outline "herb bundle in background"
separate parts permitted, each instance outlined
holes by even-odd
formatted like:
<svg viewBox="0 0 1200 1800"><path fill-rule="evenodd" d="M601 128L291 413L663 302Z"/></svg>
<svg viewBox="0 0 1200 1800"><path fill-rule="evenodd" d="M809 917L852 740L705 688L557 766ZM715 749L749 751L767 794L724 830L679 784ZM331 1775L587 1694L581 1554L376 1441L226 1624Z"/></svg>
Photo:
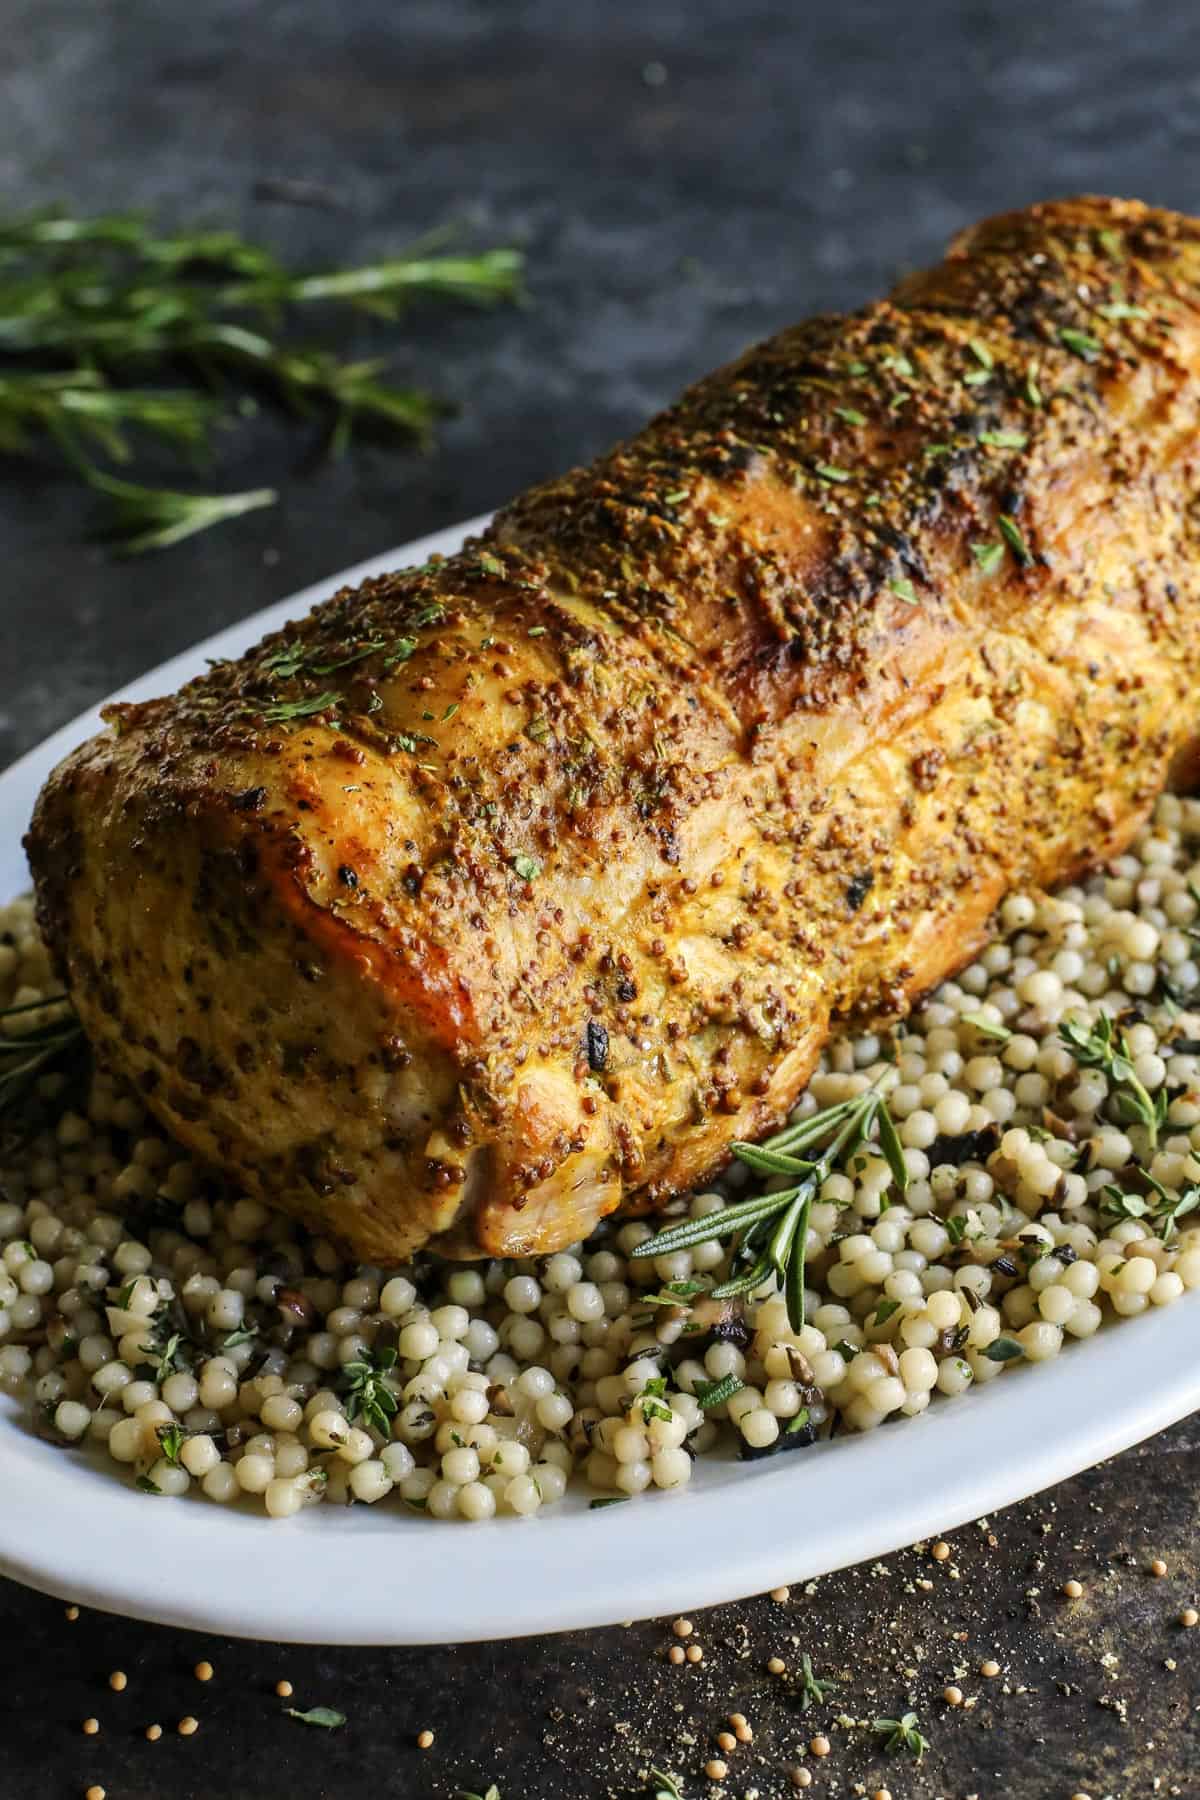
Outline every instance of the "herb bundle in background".
<svg viewBox="0 0 1200 1800"><path fill-rule="evenodd" d="M185 474L214 449L219 427L265 400L325 425L331 450L343 452L355 430L427 441L440 406L423 390L388 383L381 359L351 361L293 336L299 314L347 305L391 322L418 298L490 305L519 297L521 256L510 248L469 255L437 253L431 242L363 267L307 275L294 273L269 251L225 230L160 236L138 215L114 214L84 220L49 212L0 228L0 453L19 456L49 445L97 493L106 509L106 531L125 554L159 548L277 499L271 488L217 494L141 484L113 471L151 443L176 455Z"/></svg>

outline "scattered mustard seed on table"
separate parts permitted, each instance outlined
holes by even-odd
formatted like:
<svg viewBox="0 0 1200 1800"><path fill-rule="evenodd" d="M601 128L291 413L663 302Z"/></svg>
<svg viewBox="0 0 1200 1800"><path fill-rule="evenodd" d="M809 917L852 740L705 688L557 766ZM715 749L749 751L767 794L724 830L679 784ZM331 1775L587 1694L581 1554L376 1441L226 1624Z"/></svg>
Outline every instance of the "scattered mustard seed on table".
<svg viewBox="0 0 1200 1800"><path fill-rule="evenodd" d="M686 1651L686 1659L688 1663L697 1664L703 1661L704 1653L701 1646L693 1643L688 1645Z"/></svg>
<svg viewBox="0 0 1200 1800"><path fill-rule="evenodd" d="M1076 1579L1069 1579L1062 1584L1062 1594L1069 1599L1076 1600L1082 1597L1084 1590L1081 1583Z"/></svg>
<svg viewBox="0 0 1200 1800"><path fill-rule="evenodd" d="M776 1655L769 1658L767 1664L767 1668L770 1673L774 1675L780 1675L786 1673L786 1665L783 1659Z"/></svg>
<svg viewBox="0 0 1200 1800"><path fill-rule="evenodd" d="M935 1561L943 1562L949 1559L951 1555L951 1547L945 1540L939 1540L932 1545L931 1555Z"/></svg>
<svg viewBox="0 0 1200 1800"><path fill-rule="evenodd" d="M428 1729L424 1729L418 1735L416 1741L418 1747L423 1750L431 1747L434 1742L434 1733Z"/></svg>
<svg viewBox="0 0 1200 1800"><path fill-rule="evenodd" d="M810 1771L802 1766L795 1766L790 1772L790 1779L793 1786L799 1789L805 1789L811 1786L813 1782L813 1777Z"/></svg>
<svg viewBox="0 0 1200 1800"><path fill-rule="evenodd" d="M1150 1574L1158 1579L1166 1576L1168 1572L1167 1564L1162 1558L1154 1558L1150 1565Z"/></svg>
<svg viewBox="0 0 1200 1800"><path fill-rule="evenodd" d="M85 1800L106 1800L106 1791L102 1786L96 1785L92 1785L85 1791Z"/></svg>
<svg viewBox="0 0 1200 1800"><path fill-rule="evenodd" d="M1001 1672L1000 1664L993 1659L988 1658L981 1662L979 1671L982 1676L989 1679L997 1677Z"/></svg>
<svg viewBox="0 0 1200 1800"><path fill-rule="evenodd" d="M692 1621L685 1617L677 1617L673 1624L672 1629L677 1638L686 1639L692 1635L694 1628Z"/></svg>
<svg viewBox="0 0 1200 1800"><path fill-rule="evenodd" d="M732 1732L724 1730L717 1733L715 1740L718 1748L723 1752L727 1753L735 1751L737 1747L737 1740Z"/></svg>
<svg viewBox="0 0 1200 1800"><path fill-rule="evenodd" d="M180 1719L177 1728L179 1735L186 1736L194 1735L198 1728L198 1721L193 1715L187 1715Z"/></svg>
<svg viewBox="0 0 1200 1800"><path fill-rule="evenodd" d="M717 1758L708 1761L705 1767L705 1774L710 1780L718 1782L724 1780L728 1773L728 1765L722 1760Z"/></svg>
<svg viewBox="0 0 1200 1800"><path fill-rule="evenodd" d="M119 1669L113 1671L109 1677L109 1687L116 1692L123 1692L128 1684L128 1678L125 1672Z"/></svg>
<svg viewBox="0 0 1200 1800"><path fill-rule="evenodd" d="M672 1645L668 1652L668 1660L675 1665L682 1665L685 1661L685 1654L683 1648L678 1645Z"/></svg>
<svg viewBox="0 0 1200 1800"><path fill-rule="evenodd" d="M822 1734L818 1734L811 1739L809 1746L811 1754L820 1758L826 1757L831 1753L832 1747L830 1739Z"/></svg>
<svg viewBox="0 0 1200 1800"><path fill-rule="evenodd" d="M148 1741L155 1742L162 1738L163 1732L162 1724L152 1723L146 1726L144 1735Z"/></svg>
<svg viewBox="0 0 1200 1800"><path fill-rule="evenodd" d="M1200 1624L1200 1613L1193 1607L1187 1607L1179 1614L1179 1623L1188 1629Z"/></svg>
<svg viewBox="0 0 1200 1800"><path fill-rule="evenodd" d="M962 1707L964 1697L961 1688L952 1684L946 1686L943 1690L943 1700L951 1707Z"/></svg>
<svg viewBox="0 0 1200 1800"><path fill-rule="evenodd" d="M89 1717L82 1721L82 1730L85 1735L96 1735L100 1730L100 1722L94 1717Z"/></svg>
<svg viewBox="0 0 1200 1800"><path fill-rule="evenodd" d="M284 1698L288 1698L292 1696L294 1692L293 1685L288 1679L280 1679L275 1685L275 1692L277 1696Z"/></svg>
<svg viewBox="0 0 1200 1800"><path fill-rule="evenodd" d="M207 1682L213 1679L214 1672L213 1665L205 1660L196 1664L193 1672L196 1679L202 1682Z"/></svg>
<svg viewBox="0 0 1200 1800"><path fill-rule="evenodd" d="M80 1616L80 1610L78 1606L74 1605L70 1605L65 1608L65 1616L68 1621L73 1622L78 1620Z"/></svg>
<svg viewBox="0 0 1200 1800"><path fill-rule="evenodd" d="M776 1588L770 1591L770 1598L774 1601L781 1604L787 1602L790 1597L790 1588L785 1585Z"/></svg>

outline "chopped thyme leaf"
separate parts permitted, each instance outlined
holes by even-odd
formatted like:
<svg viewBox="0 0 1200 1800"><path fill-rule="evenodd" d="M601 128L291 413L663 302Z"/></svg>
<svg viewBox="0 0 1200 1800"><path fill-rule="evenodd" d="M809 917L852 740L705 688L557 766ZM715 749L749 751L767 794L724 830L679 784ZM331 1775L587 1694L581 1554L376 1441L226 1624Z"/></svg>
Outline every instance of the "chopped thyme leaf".
<svg viewBox="0 0 1200 1800"><path fill-rule="evenodd" d="M140 1473L136 1479L135 1485L138 1491L158 1496L162 1496L162 1489L147 1475Z"/></svg>
<svg viewBox="0 0 1200 1800"><path fill-rule="evenodd" d="M971 339L968 344L968 348L978 363L986 370L992 370L994 366L994 358L989 348L981 341L977 339Z"/></svg>
<svg viewBox="0 0 1200 1800"><path fill-rule="evenodd" d="M901 1301L891 1298L886 1298L880 1300L870 1318L871 1325L877 1326L887 1322L895 1313L900 1308Z"/></svg>
<svg viewBox="0 0 1200 1800"><path fill-rule="evenodd" d="M543 625L538 625L530 628L527 635L532 638L539 637L546 634L547 627Z"/></svg>
<svg viewBox="0 0 1200 1800"><path fill-rule="evenodd" d="M1123 260L1122 246L1120 236L1115 230L1109 228L1100 230L1097 235L1098 242L1107 255L1114 260Z"/></svg>
<svg viewBox="0 0 1200 1800"><path fill-rule="evenodd" d="M1024 384L1024 394L1030 405L1039 408L1043 405L1043 395L1037 379L1037 369L1034 365L1027 372Z"/></svg>
<svg viewBox="0 0 1200 1800"><path fill-rule="evenodd" d="M991 371L987 369L977 369L966 372L962 377L963 384L972 387L983 385L991 379Z"/></svg>
<svg viewBox="0 0 1200 1800"><path fill-rule="evenodd" d="M970 1025L984 1036L1000 1042L1008 1042L1012 1036L1012 1032L1002 1024L994 1022L980 1012L967 1011L960 1014L960 1020Z"/></svg>
<svg viewBox="0 0 1200 1800"><path fill-rule="evenodd" d="M853 472L836 466L824 463L816 463L815 468L816 474L825 480L837 483L844 483L853 479Z"/></svg>
<svg viewBox="0 0 1200 1800"><path fill-rule="evenodd" d="M304 1723L330 1730L339 1728L346 1723L346 1714L331 1708L320 1706L305 1710L288 1707L283 1709L285 1716L290 1716Z"/></svg>
<svg viewBox="0 0 1200 1800"><path fill-rule="evenodd" d="M402 637L395 642L382 661L385 669L390 668L397 663L409 660L417 647L417 640L410 637Z"/></svg>
<svg viewBox="0 0 1200 1800"><path fill-rule="evenodd" d="M846 365L846 372L851 375L856 376L860 376L868 373L868 365L864 362L855 360Z"/></svg>
<svg viewBox="0 0 1200 1800"><path fill-rule="evenodd" d="M963 1215L952 1215L943 1221L952 1246L957 1247L962 1243L968 1228L968 1219Z"/></svg>
<svg viewBox="0 0 1200 1800"><path fill-rule="evenodd" d="M802 1407L787 1423L785 1430L787 1434L793 1434L805 1428L810 1423L810 1408Z"/></svg>
<svg viewBox="0 0 1200 1800"><path fill-rule="evenodd" d="M994 573L1003 561L1004 547L1003 543L975 542L971 544L971 552L980 570L986 575Z"/></svg>
<svg viewBox="0 0 1200 1800"><path fill-rule="evenodd" d="M512 866L516 874L524 881L533 882L541 872L541 862L526 853L516 854L512 859Z"/></svg>
<svg viewBox="0 0 1200 1800"><path fill-rule="evenodd" d="M1141 306L1118 300L1097 307L1097 313L1106 320L1115 322L1131 319L1142 319L1150 317L1149 311Z"/></svg>
<svg viewBox="0 0 1200 1800"><path fill-rule="evenodd" d="M866 422L866 416L856 409L848 407L835 407L833 410L836 415L852 426L863 426Z"/></svg>
<svg viewBox="0 0 1200 1800"><path fill-rule="evenodd" d="M666 1377L656 1377L648 1381L633 1402L633 1407L640 1407L644 1424L650 1424L653 1419L670 1422L673 1416L671 1406L665 1401L666 1385Z"/></svg>
<svg viewBox="0 0 1200 1800"><path fill-rule="evenodd" d="M1025 447L1029 441L1026 433L1013 430L982 431L977 438L979 442L990 447L1019 450Z"/></svg>
<svg viewBox="0 0 1200 1800"><path fill-rule="evenodd" d="M334 691L325 691L311 698L288 702L275 702L263 708L261 717L268 722L283 722L310 716L337 706L341 697Z"/></svg>
<svg viewBox="0 0 1200 1800"><path fill-rule="evenodd" d="M1087 332L1071 328L1060 328L1058 335L1060 343L1067 349L1084 360L1090 362L1095 361L1104 347L1097 339Z"/></svg>
<svg viewBox="0 0 1200 1800"><path fill-rule="evenodd" d="M1068 1019L1060 1024L1059 1036L1081 1067L1100 1069L1109 1080L1116 1106L1123 1123L1139 1123L1147 1129L1150 1149L1157 1149L1159 1130L1165 1122L1169 1101L1166 1089L1161 1087L1153 1097L1138 1077L1125 1035L1117 1032L1112 1017L1102 1014L1092 1027Z"/></svg>
<svg viewBox="0 0 1200 1800"><path fill-rule="evenodd" d="M1011 1338L1000 1337L984 1348L982 1354L990 1361L1005 1362L1021 1358L1024 1354L1021 1345Z"/></svg>
<svg viewBox="0 0 1200 1800"><path fill-rule="evenodd" d="M259 1327L253 1324L249 1325L244 1324L227 1333L222 1342L222 1351L227 1351L240 1345L252 1342L259 1334Z"/></svg>
<svg viewBox="0 0 1200 1800"><path fill-rule="evenodd" d="M1026 544L1022 533L1016 521L1011 515L1002 513L998 516L997 524L1002 536L1022 566L1029 566L1034 560Z"/></svg>
<svg viewBox="0 0 1200 1800"><path fill-rule="evenodd" d="M662 496L664 503L671 505L678 504L687 498L688 492L687 488L681 488L670 491Z"/></svg>
<svg viewBox="0 0 1200 1800"><path fill-rule="evenodd" d="M179 1454L187 1435L177 1423L158 1427L157 1435L164 1459L173 1466L179 1466Z"/></svg>
<svg viewBox="0 0 1200 1800"><path fill-rule="evenodd" d="M632 1497L625 1495L595 1498L589 1501L589 1510L597 1510L625 1503Z"/></svg>
<svg viewBox="0 0 1200 1800"><path fill-rule="evenodd" d="M506 566L500 558L488 552L484 551L479 554L478 560L480 568L487 574L498 577L504 577L507 573Z"/></svg>
<svg viewBox="0 0 1200 1800"><path fill-rule="evenodd" d="M889 586L890 590L899 597L909 603L915 605L920 604L912 582L906 578L898 578L890 581Z"/></svg>

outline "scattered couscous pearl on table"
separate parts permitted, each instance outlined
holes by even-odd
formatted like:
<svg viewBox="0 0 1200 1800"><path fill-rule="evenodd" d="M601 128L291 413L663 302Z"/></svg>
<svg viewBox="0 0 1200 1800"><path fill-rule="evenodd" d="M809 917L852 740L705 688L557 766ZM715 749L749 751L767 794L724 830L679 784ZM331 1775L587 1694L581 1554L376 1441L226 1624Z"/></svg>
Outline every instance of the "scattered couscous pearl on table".
<svg viewBox="0 0 1200 1800"><path fill-rule="evenodd" d="M98 1069L81 1084L54 1070L38 1078L36 1128L0 1162L0 1390L28 1396L49 1436L104 1446L114 1466L147 1495L243 1504L281 1522L316 1504L387 1504L433 1520L531 1519L557 1504L573 1477L614 1500L686 1488L698 1457L732 1444L746 1457L775 1455L830 1432L868 1432L1058 1353L1109 1323L1171 1304L1200 1284L1200 904L1200 801L1165 796L1133 847L1088 881L1053 896L1012 893L999 909L999 936L897 1028L834 1038L792 1116L798 1123L881 1085L908 1178L903 1194L881 1146L869 1140L824 1178L808 1219L806 1322L795 1330L774 1278L735 1301L708 1294L729 1272L729 1245L711 1240L640 1257L656 1226L628 1218L549 1258L382 1269L345 1262L336 1246L218 1183L154 1125L136 1096ZM0 1031L17 1036L55 1017L53 976L27 898L0 908L0 1013ZM677 1216L704 1222L738 1200L751 1176L735 1168L725 1190L686 1197ZM1120 1038L1121 1076L1078 1049L1107 1018ZM951 1546L936 1540L931 1559L948 1562Z"/></svg>

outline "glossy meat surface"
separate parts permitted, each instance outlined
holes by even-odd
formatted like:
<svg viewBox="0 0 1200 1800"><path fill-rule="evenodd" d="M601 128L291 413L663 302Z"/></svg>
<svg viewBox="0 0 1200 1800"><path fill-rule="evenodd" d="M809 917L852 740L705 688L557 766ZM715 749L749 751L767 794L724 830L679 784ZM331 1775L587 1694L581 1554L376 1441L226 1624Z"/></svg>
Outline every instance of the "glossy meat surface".
<svg viewBox="0 0 1200 1800"><path fill-rule="evenodd" d="M1200 225L1135 203L1080 198L1005 216L964 234L943 264L854 316L817 318L745 353L595 465L523 495L459 556L364 583L170 698L113 709L109 730L69 757L46 786L28 840L43 924L93 1042L180 1139L256 1193L384 1264L427 1244L452 1254L543 1252L575 1241L617 1206L651 1207L720 1167L731 1143L777 1123L804 1084L834 1019L897 1012L978 949L997 901L1014 881L1051 884L1120 849L1197 736L1188 700L1200 642L1196 541L1200 384Z"/></svg>

